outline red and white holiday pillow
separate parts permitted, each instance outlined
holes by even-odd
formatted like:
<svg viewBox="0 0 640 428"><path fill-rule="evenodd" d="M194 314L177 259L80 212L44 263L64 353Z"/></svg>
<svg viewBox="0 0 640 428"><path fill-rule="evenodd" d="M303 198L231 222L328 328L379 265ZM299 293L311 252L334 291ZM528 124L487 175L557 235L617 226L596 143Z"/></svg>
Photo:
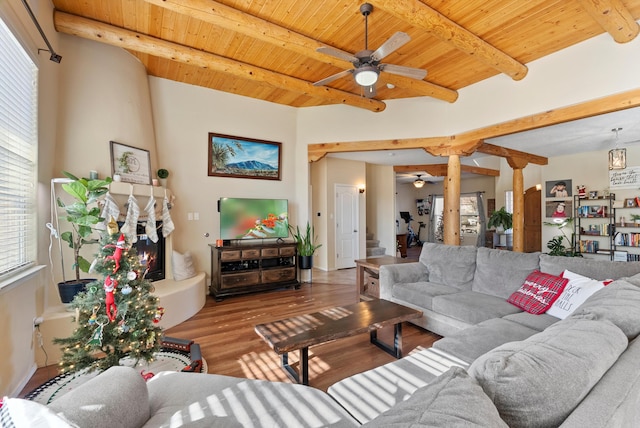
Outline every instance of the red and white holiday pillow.
<svg viewBox="0 0 640 428"><path fill-rule="evenodd" d="M562 277L568 279L569 282L558 299L553 304L546 313L550 315L562 319L564 319L572 313L593 294L613 281L609 280L600 281L577 274L568 270L564 270Z"/></svg>
<svg viewBox="0 0 640 428"><path fill-rule="evenodd" d="M569 281L568 279L535 270L535 271L528 275L522 286L507 299L508 302L532 314L541 314L547 311L560 295Z"/></svg>

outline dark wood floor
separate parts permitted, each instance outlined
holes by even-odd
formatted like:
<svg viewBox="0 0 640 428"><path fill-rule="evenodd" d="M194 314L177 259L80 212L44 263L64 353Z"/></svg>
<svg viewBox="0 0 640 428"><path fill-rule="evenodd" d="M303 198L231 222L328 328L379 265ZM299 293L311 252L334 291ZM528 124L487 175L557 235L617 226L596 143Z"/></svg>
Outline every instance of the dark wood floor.
<svg viewBox="0 0 640 428"><path fill-rule="evenodd" d="M164 332L168 336L194 340L200 347L208 366L208 372L239 377L287 382L292 382L280 366L280 359L254 331L254 325L301 314L315 312L324 308L345 304L355 303L355 268L325 273L316 269L313 273L313 284L303 284L299 290L286 289L229 298L219 302L208 296L205 307L189 320ZM370 343L368 333L353 337L342 339L310 348L309 373L311 386L324 390L337 381L349 376L382 365L395 359ZM428 347L440 337L406 322L403 326L403 342L405 355L417 346ZM58 373L55 365L38 370L22 392L22 396ZM379 335L384 339L389 339L390 330ZM297 352L289 355L297 358Z"/></svg>

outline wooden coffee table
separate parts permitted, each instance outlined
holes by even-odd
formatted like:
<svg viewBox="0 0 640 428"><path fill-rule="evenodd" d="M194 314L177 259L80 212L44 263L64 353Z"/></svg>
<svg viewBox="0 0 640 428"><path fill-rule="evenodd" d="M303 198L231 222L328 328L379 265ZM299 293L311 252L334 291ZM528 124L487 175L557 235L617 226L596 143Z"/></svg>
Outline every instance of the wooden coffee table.
<svg viewBox="0 0 640 428"><path fill-rule="evenodd" d="M296 382L309 385L308 371L308 350L310 346L321 344L333 340L363 333L370 332L370 342L397 358L402 358L402 322L420 317L422 312L385 300L373 300L354 304L329 308L315 313L302 315L254 326L256 333L263 338L276 353L281 355L282 366ZM377 328L394 325L394 342L391 346L379 341L377 337ZM300 357L299 374L288 362L288 352L299 350Z"/></svg>

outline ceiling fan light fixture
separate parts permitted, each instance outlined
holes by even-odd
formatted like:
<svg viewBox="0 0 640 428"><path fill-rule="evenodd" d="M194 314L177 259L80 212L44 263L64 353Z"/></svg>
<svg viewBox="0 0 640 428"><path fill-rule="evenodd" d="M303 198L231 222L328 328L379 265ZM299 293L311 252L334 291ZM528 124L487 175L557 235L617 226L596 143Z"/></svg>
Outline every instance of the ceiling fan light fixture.
<svg viewBox="0 0 640 428"><path fill-rule="evenodd" d="M419 174L416 176L418 177L413 183L414 187L419 189L423 187L425 183L425 181L420 178L422 176Z"/></svg>
<svg viewBox="0 0 640 428"><path fill-rule="evenodd" d="M365 65L356 69L353 74L356 82L361 86L370 86L376 83L378 79L379 75L379 71L376 67L369 65Z"/></svg>

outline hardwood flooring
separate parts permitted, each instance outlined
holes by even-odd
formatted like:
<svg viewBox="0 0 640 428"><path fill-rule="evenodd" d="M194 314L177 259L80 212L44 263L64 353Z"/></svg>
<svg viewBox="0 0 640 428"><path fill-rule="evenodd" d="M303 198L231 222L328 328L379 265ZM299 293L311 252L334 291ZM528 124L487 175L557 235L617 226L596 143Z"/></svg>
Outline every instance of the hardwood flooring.
<svg viewBox="0 0 640 428"><path fill-rule="evenodd" d="M209 296L204 308L187 321L165 331L166 336L191 339L200 345L203 356L207 363L209 373L248 378L287 382L292 382L280 365L280 358L254 331L254 325L297 315L314 312L333 306L355 303L355 269L326 272L314 269L313 284L303 284L299 290L285 289L228 298L219 303ZM371 369L395 359L369 342L367 333L311 347L309 351L309 369L310 385L325 391L332 384L348 376ZM403 348L405 355L418 346L429 347L439 336L406 322L403 326ZM38 369L21 394L23 396L58 373L55 365ZM390 340L390 329L379 334L383 340ZM290 353L290 360L297 361L298 352Z"/></svg>

